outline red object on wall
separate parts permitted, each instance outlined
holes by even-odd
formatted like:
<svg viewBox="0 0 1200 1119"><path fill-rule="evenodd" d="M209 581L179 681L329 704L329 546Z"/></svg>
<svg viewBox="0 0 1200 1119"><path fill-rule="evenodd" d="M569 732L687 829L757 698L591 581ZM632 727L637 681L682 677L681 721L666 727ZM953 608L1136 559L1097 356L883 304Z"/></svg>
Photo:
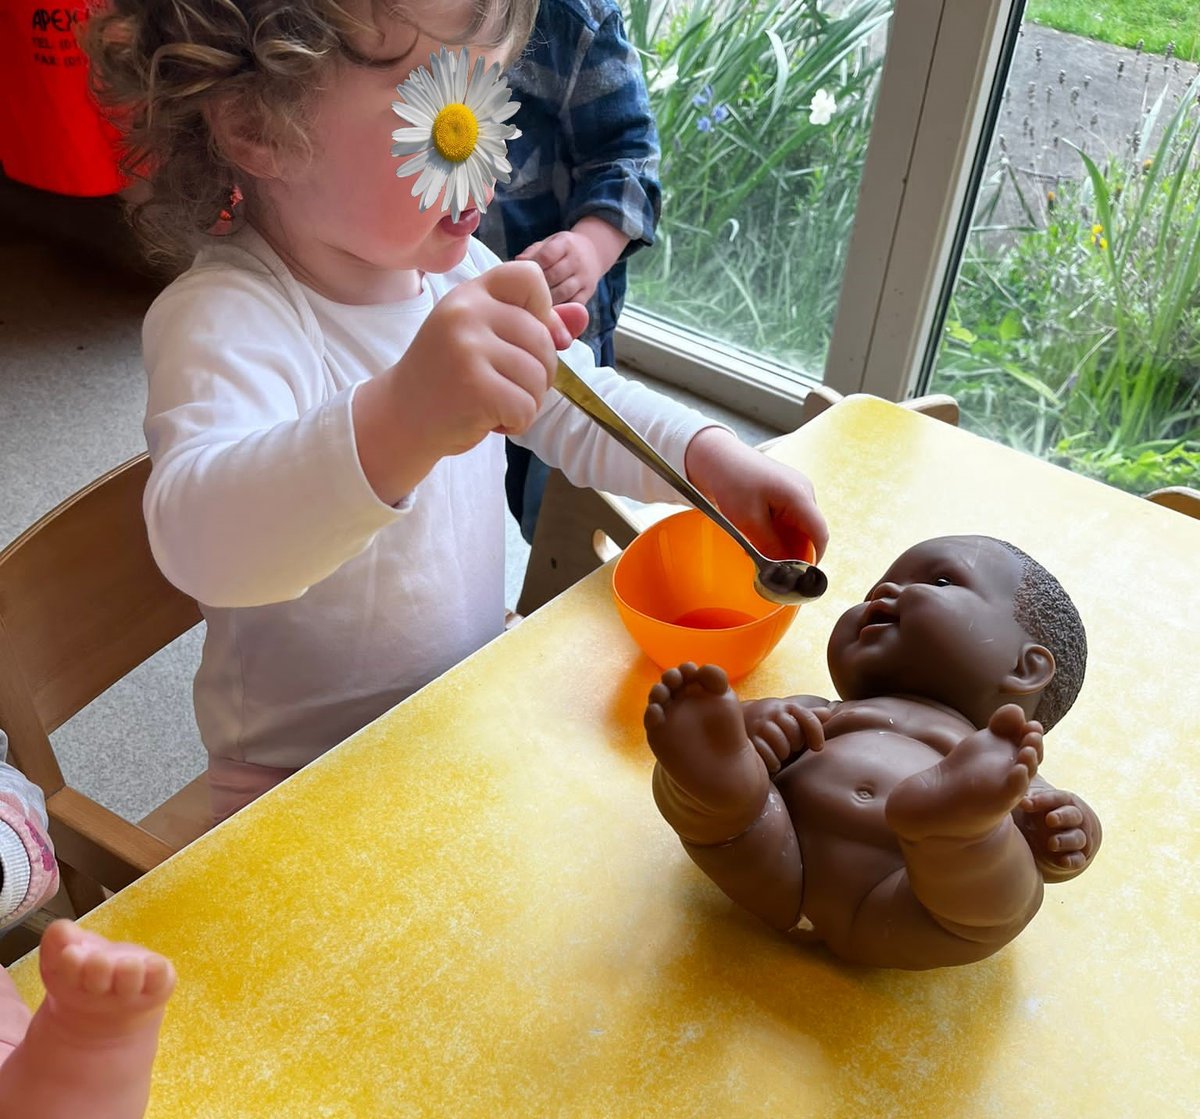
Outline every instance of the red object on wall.
<svg viewBox="0 0 1200 1119"><path fill-rule="evenodd" d="M83 5L56 7L30 0L0 0L0 160L6 177L45 190L75 196L99 196L115 193L127 184L118 169L119 135L103 116L89 88L87 60L77 41L77 26L87 18L88 8Z"/></svg>

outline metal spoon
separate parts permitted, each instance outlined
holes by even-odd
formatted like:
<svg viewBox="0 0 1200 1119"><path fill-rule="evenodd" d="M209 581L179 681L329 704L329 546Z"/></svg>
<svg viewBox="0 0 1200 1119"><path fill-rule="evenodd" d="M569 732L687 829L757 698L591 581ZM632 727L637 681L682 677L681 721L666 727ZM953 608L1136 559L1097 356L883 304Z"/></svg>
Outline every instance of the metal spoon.
<svg viewBox="0 0 1200 1119"><path fill-rule="evenodd" d="M558 391L584 412L595 422L731 536L751 558L756 566L755 589L764 599L786 605L795 605L821 597L827 588L827 577L817 566L798 559L773 560L763 555L749 541L695 486L677 471L609 405L560 358L553 384Z"/></svg>

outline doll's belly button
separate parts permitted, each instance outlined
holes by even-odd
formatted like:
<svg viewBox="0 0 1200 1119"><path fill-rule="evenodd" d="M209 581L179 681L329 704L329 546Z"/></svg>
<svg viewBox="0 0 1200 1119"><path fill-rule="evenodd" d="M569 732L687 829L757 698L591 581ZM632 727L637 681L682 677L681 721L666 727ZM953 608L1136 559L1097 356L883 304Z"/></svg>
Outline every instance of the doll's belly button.
<svg viewBox="0 0 1200 1119"><path fill-rule="evenodd" d="M873 788L868 786L861 786L854 791L855 798L861 801L868 801L873 799L875 794Z"/></svg>

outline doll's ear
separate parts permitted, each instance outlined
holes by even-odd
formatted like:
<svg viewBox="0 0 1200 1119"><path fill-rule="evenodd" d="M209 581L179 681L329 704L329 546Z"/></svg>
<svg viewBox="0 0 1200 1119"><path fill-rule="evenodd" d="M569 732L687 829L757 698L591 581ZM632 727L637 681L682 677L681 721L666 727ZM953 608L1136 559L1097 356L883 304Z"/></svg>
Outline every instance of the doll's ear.
<svg viewBox="0 0 1200 1119"><path fill-rule="evenodd" d="M215 98L204 107L204 113L213 139L222 155L241 171L256 179L271 179L279 177L281 169L281 154L277 146L264 139L262 129L256 126L244 106L234 94L227 94Z"/></svg>
<svg viewBox="0 0 1200 1119"><path fill-rule="evenodd" d="M1053 654L1046 647L1031 642L1023 646L1014 669L1002 681L1000 689L1001 693L1007 695L1031 695L1042 692L1051 681L1056 671L1056 664Z"/></svg>

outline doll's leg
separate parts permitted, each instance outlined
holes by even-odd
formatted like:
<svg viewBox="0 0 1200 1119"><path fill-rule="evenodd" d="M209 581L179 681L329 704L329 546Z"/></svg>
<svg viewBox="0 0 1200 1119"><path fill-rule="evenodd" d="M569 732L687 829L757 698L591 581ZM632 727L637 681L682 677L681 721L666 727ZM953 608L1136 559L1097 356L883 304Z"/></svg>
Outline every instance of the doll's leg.
<svg viewBox="0 0 1200 1119"><path fill-rule="evenodd" d="M912 892L940 923L961 935L984 939L992 933L1011 936L1031 918L1041 903L1042 879L1026 842L1010 815L1026 793L1043 753L1040 727L1027 721L1019 706L1007 705L993 715L987 727L966 737L936 765L899 783L889 796L886 809L888 822L900 839Z"/></svg>
<svg viewBox="0 0 1200 1119"><path fill-rule="evenodd" d="M141 1119L149 1096L150 1075L165 1005L176 979L169 961L139 946L113 943L66 921L57 921L44 933L40 949L40 965L46 996L21 1041L0 1068L0 1119L33 1116L46 1119Z"/></svg>
<svg viewBox="0 0 1200 1119"><path fill-rule="evenodd" d="M728 896L776 928L792 929L800 915L804 882L798 840L783 800L768 776L766 765L748 738L742 707L720 667L688 664L667 671L651 691L644 719L648 741L657 759L653 780L655 800L666 821L678 832L690 857Z"/></svg>

